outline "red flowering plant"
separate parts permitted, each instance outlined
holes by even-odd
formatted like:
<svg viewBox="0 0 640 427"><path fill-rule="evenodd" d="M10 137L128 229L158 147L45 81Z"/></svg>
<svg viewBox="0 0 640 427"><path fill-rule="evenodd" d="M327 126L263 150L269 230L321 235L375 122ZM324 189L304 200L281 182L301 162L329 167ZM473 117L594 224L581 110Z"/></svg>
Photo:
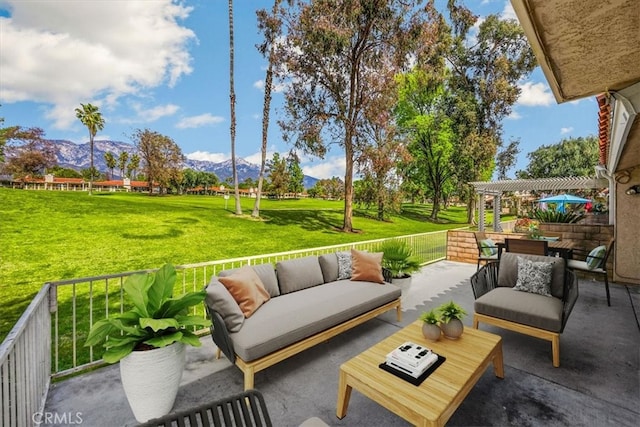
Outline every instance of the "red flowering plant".
<svg viewBox="0 0 640 427"><path fill-rule="evenodd" d="M534 238L539 237L540 233L539 228L539 220L533 220L529 218L525 217L526 218L521 218L517 220L514 226L514 232L521 233L527 233L530 237Z"/></svg>

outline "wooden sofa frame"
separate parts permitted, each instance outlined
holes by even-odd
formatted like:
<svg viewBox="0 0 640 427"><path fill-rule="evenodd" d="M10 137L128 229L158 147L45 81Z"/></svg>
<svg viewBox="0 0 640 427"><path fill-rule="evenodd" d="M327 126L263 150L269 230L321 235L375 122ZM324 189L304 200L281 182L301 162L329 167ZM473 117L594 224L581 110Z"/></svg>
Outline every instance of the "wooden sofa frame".
<svg viewBox="0 0 640 427"><path fill-rule="evenodd" d="M301 352L380 315L395 308L398 323L402 320L401 299L399 298L392 301L309 337L257 359L249 362L243 360L235 354L232 343L225 325L219 314L214 311L207 309L212 320L211 332L213 341L217 346L217 359L222 353L244 373L244 391L254 389L254 377L255 373L265 369L281 361Z"/></svg>
<svg viewBox="0 0 640 427"><path fill-rule="evenodd" d="M473 324L473 328L478 329L480 322L534 337L550 341L552 346L552 362L554 367L560 367L560 335L563 331L570 314L578 297L578 284L576 275L570 270L565 268L564 272L565 276L563 295L563 305L562 326L560 331L556 332L543 329L483 314L474 313ZM499 262L493 262L486 265L471 277L471 283L473 290L475 300L476 299L497 287L498 279Z"/></svg>

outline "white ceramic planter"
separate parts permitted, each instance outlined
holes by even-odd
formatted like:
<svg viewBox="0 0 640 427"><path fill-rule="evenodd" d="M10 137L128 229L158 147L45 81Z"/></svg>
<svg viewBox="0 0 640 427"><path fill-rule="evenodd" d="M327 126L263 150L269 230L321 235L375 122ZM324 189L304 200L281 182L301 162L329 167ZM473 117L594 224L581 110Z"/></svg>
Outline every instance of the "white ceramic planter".
<svg viewBox="0 0 640 427"><path fill-rule="evenodd" d="M120 361L121 381L130 406L137 421L141 423L168 414L172 409L180 383L185 363L185 346L181 343L175 343L169 346L146 351L135 351Z"/></svg>
<svg viewBox="0 0 640 427"><path fill-rule="evenodd" d="M407 276L402 278L392 278L392 279L391 283L399 287L409 287L411 283L412 278L411 274Z"/></svg>

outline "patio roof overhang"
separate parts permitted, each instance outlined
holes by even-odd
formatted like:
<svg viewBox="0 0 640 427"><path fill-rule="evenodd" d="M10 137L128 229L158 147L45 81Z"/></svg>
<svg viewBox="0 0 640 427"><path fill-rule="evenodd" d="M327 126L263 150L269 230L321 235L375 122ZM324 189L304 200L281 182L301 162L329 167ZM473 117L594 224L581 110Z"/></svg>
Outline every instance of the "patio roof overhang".
<svg viewBox="0 0 640 427"><path fill-rule="evenodd" d="M598 99L602 114L605 104L613 103L613 109L601 115L599 125L603 165L610 176L635 167L640 156L640 70L637 63L640 56L640 14L637 0L510 0L558 104L604 93L607 99Z"/></svg>
<svg viewBox="0 0 640 427"><path fill-rule="evenodd" d="M488 193L494 194L500 192L523 191L528 191L535 190L539 191L548 190L548 191L559 190L590 189L605 188L609 187L609 183L607 179L596 178L592 177L563 177L561 178L527 179L505 180L489 182L471 182L470 184L474 186L477 192Z"/></svg>

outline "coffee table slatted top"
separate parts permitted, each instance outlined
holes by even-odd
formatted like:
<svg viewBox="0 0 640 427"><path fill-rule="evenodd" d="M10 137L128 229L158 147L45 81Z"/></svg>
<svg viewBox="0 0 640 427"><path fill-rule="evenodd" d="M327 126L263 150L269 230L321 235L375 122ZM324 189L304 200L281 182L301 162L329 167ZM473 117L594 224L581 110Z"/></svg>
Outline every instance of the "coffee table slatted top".
<svg viewBox="0 0 640 427"><path fill-rule="evenodd" d="M418 320L343 364L340 369L340 380L338 394L337 415L340 419L346 415L351 389L355 389L376 402L415 425L444 425L467 395L489 365L493 363L495 375L500 378L504 377L501 338L494 334L466 327L461 337L455 341L443 338L435 342L427 341L421 333L422 322ZM445 357L446 361L433 372L420 386L416 386L379 368L378 365L384 361L388 352L408 341L424 346Z"/></svg>

